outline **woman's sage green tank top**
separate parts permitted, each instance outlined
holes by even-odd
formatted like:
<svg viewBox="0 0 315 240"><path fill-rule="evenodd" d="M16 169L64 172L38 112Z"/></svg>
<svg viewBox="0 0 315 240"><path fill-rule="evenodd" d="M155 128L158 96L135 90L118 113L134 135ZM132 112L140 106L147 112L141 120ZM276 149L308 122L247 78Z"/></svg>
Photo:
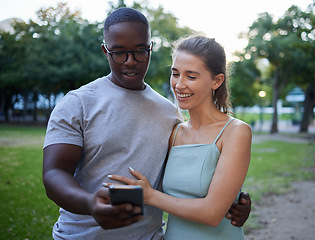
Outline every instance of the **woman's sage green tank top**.
<svg viewBox="0 0 315 240"><path fill-rule="evenodd" d="M220 132L213 143L209 144L195 144L172 146L169 155L163 180L163 189L164 193L180 198L201 198L206 197L218 160L220 156L220 152L216 145L217 141L223 132L225 128L233 119L232 117L226 124ZM213 227L183 219L177 217L169 214L166 231L165 240L193 240L240 240L245 238L241 228L231 225L231 221L225 218L221 222L217 227ZM177 133L178 126L174 137L173 144Z"/></svg>

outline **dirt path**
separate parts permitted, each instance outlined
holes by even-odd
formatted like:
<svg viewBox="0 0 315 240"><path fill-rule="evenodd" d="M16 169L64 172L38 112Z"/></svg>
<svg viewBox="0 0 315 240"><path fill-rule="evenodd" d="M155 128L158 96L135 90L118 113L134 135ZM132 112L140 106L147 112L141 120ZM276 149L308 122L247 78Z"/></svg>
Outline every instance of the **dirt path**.
<svg viewBox="0 0 315 240"><path fill-rule="evenodd" d="M315 240L315 182L299 182L292 184L292 191L286 194L278 196L272 195L264 198L264 202L263 205L257 205L251 214L258 214L257 222L263 229L256 230L245 236L246 240Z"/></svg>
<svg viewBox="0 0 315 240"><path fill-rule="evenodd" d="M263 203L255 204L251 213L251 215L258 215L256 222L261 228L261 229L251 231L250 233L245 236L245 240L315 240L315 182L294 182L292 185L292 190L284 195L271 195L264 197ZM253 142L258 142L271 139L276 140L294 142L314 142L314 135L309 135L298 138L293 138L277 134L275 135L254 135Z"/></svg>

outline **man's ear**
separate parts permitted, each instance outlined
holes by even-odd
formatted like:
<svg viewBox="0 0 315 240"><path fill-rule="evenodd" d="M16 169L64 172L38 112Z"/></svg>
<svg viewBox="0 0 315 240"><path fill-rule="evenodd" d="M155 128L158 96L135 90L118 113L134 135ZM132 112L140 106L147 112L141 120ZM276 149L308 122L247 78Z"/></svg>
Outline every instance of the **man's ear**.
<svg viewBox="0 0 315 240"><path fill-rule="evenodd" d="M102 43L101 46L102 50L106 56L107 58L107 51L104 46L104 43Z"/></svg>
<svg viewBox="0 0 315 240"><path fill-rule="evenodd" d="M213 88L215 90L219 88L224 81L225 79L225 77L223 73L219 73L221 74L216 75L213 80L214 81Z"/></svg>

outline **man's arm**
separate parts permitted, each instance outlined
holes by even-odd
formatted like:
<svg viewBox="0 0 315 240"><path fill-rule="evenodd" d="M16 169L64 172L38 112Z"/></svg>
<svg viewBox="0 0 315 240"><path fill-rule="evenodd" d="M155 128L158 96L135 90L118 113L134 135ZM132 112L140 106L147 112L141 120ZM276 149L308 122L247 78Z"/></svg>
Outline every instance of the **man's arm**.
<svg viewBox="0 0 315 240"><path fill-rule="evenodd" d="M107 229L122 227L129 225L142 219L142 216L132 216L140 210L132 207L130 204L124 204L117 206L110 205L108 190L103 188L102 188L94 194L89 193L84 190L74 178L74 173L82 152L82 148L79 146L68 144L55 144L46 147L44 150L43 165L43 181L46 191L47 196L62 208L73 213L87 215L92 215L102 228Z"/></svg>
<svg viewBox="0 0 315 240"><path fill-rule="evenodd" d="M251 211L251 199L249 193L245 192L242 192L240 195L239 199L239 203L233 203L231 207L226 215L226 218L231 220L231 224L238 227L242 227L247 220Z"/></svg>

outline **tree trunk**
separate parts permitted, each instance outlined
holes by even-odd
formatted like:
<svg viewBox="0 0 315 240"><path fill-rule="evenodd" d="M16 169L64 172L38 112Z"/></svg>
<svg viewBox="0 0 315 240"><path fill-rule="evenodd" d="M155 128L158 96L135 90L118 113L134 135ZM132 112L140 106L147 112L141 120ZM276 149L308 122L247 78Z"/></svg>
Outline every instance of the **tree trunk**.
<svg viewBox="0 0 315 240"><path fill-rule="evenodd" d="M308 127L310 122L311 116L312 118L313 109L315 105L315 86L314 84L310 84L307 89L305 95L305 99L303 105L304 110L299 131L302 132L308 132Z"/></svg>
<svg viewBox="0 0 315 240"><path fill-rule="evenodd" d="M25 118L27 114L27 105L28 101L27 94L24 93L23 96L23 117Z"/></svg>
<svg viewBox="0 0 315 240"><path fill-rule="evenodd" d="M277 102L279 98L279 77L278 68L276 68L274 78L273 91L272 106L274 110L272 118L272 123L270 133L277 133L278 131L278 127L277 123L278 119L278 115Z"/></svg>
<svg viewBox="0 0 315 240"><path fill-rule="evenodd" d="M52 111L52 107L51 98L52 98L50 92L47 96L49 105L48 104L48 109L46 109L46 115L45 113L46 123L48 123L51 111ZM55 94L53 94L53 95L55 99Z"/></svg>
<svg viewBox="0 0 315 240"><path fill-rule="evenodd" d="M13 95L11 93L5 92L4 95L4 108L5 122L10 122L10 117L12 117L8 115L10 115L9 111L12 105L12 103L11 105Z"/></svg>
<svg viewBox="0 0 315 240"><path fill-rule="evenodd" d="M33 99L33 122L36 123L37 121L37 108L38 94L35 90L34 92Z"/></svg>

